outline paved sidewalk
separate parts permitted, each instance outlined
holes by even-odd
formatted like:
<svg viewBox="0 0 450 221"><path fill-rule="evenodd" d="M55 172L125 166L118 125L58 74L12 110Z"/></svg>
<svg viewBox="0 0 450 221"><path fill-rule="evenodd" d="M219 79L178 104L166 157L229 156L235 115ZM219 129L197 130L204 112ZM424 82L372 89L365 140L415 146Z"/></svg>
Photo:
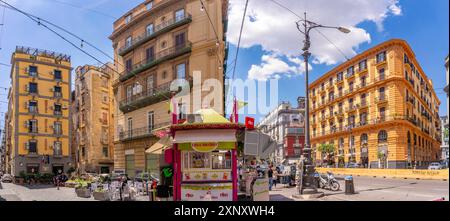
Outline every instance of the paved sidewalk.
<svg viewBox="0 0 450 221"><path fill-rule="evenodd" d="M324 192L325 196L319 199L315 199L318 201L432 201L432 200L444 197L447 202L449 199L449 181L402 179L377 178L369 177L354 177L354 181L356 194L352 195L346 195L344 191L345 187L343 177L338 177L338 180L341 186L341 190L336 192L320 189L319 191ZM280 184L270 192L270 201L294 201L292 195L297 193L297 188L285 188ZM299 199L295 199L296 202Z"/></svg>

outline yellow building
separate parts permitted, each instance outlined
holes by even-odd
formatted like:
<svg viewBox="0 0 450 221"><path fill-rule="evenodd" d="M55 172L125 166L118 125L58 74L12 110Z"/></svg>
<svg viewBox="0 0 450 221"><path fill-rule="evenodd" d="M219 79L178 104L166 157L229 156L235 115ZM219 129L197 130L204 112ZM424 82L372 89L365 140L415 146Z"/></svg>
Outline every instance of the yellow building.
<svg viewBox="0 0 450 221"><path fill-rule="evenodd" d="M13 175L18 176L22 171L26 173L55 173L61 170L65 172L72 166L70 155L70 139L69 112L71 76L71 65L70 56L49 51L17 46L12 56L11 81L12 85L9 97L9 108L8 112L11 136L10 142L10 170Z"/></svg>
<svg viewBox="0 0 450 221"><path fill-rule="evenodd" d="M439 159L440 135L440 129L439 110L440 102L435 93L432 81L425 74L415 57L414 53L408 44L404 40L393 39L376 46L356 56L325 74L310 85L310 106L312 110L310 114L311 141L312 147L316 150L323 144L333 144L335 148L334 160L340 168L350 162L360 163L363 167L378 168L400 168L425 167L428 163ZM316 151L316 163L320 164L327 154Z"/></svg>
<svg viewBox="0 0 450 221"><path fill-rule="evenodd" d="M228 0L202 0L204 5L198 0L181 1L177 0L147 0L128 12L114 23L114 30L110 38L113 44L117 69L120 75L114 85L114 91L118 107L115 114L116 122L114 165L116 170L124 171L132 177L137 173L146 171L159 175L158 169L162 166L157 162L164 162L159 155L144 154L145 150L158 140L152 134L153 129L171 125L171 114L169 113L168 102L171 95L170 88L171 83L177 79L184 79L192 83L193 71L200 71L202 75L201 83L207 79L217 79L223 87L226 54L225 35L227 23ZM185 114L196 110L192 104L181 102L178 109ZM215 110L219 113L223 113L223 90L220 90L220 101L215 101Z"/></svg>
<svg viewBox="0 0 450 221"><path fill-rule="evenodd" d="M76 69L75 88L72 107L72 111L74 143L73 148L77 170L80 174L88 172L101 174L108 173L113 170L113 145L114 121L113 117L115 105L113 97L112 82L112 76L109 66L97 67L89 65L81 66Z"/></svg>

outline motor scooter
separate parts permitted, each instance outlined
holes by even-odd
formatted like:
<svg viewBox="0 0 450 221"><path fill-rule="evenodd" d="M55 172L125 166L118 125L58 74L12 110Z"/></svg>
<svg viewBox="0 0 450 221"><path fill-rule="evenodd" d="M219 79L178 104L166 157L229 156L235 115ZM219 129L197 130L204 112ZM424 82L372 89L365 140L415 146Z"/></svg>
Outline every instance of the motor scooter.
<svg viewBox="0 0 450 221"><path fill-rule="evenodd" d="M319 188L325 189L329 189L333 191L337 191L340 189L340 185L336 178L334 177L333 173L329 172L328 171L325 177L320 174L316 172L315 176L318 180L319 186Z"/></svg>

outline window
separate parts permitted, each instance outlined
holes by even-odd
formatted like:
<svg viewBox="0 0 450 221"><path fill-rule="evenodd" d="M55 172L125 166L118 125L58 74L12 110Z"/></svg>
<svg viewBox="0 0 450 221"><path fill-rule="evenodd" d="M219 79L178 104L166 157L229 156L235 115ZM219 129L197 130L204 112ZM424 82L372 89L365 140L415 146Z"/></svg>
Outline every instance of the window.
<svg viewBox="0 0 450 221"><path fill-rule="evenodd" d="M86 155L86 152L85 147L83 147L81 148L82 156L83 157L87 156Z"/></svg>
<svg viewBox="0 0 450 221"><path fill-rule="evenodd" d="M331 86L333 85L333 77L330 77L329 80L330 87Z"/></svg>
<svg viewBox="0 0 450 221"><path fill-rule="evenodd" d="M37 140L29 140L27 144L28 153L31 154L37 154Z"/></svg>
<svg viewBox="0 0 450 221"><path fill-rule="evenodd" d="M348 68L347 71L347 76L350 77L354 75L354 66L352 66Z"/></svg>
<svg viewBox="0 0 450 221"><path fill-rule="evenodd" d="M216 152L217 153L212 153L212 169L231 169L231 153L229 152L224 153Z"/></svg>
<svg viewBox="0 0 450 221"><path fill-rule="evenodd" d="M26 172L29 174L35 174L39 172L39 164L27 164L26 168Z"/></svg>
<svg viewBox="0 0 450 221"><path fill-rule="evenodd" d="M127 127L128 125L128 135L130 139L132 137L133 123L133 122L132 118L128 118Z"/></svg>
<svg viewBox="0 0 450 221"><path fill-rule="evenodd" d="M108 154L109 150L108 152L108 147L106 146L104 146L102 150L103 156L104 157L108 157L109 153Z"/></svg>
<svg viewBox="0 0 450 221"><path fill-rule="evenodd" d="M54 114L57 115L62 115L62 108L61 104L55 104L54 107Z"/></svg>
<svg viewBox="0 0 450 221"><path fill-rule="evenodd" d="M126 16L125 18L125 22L127 25L130 21L131 23L132 15L133 14L130 14Z"/></svg>
<svg viewBox="0 0 450 221"><path fill-rule="evenodd" d="M131 85L127 87L127 100L131 101L131 100L133 93L133 86Z"/></svg>
<svg viewBox="0 0 450 221"><path fill-rule="evenodd" d="M30 82L28 86L28 92L31 93L36 93L34 94L38 93L38 87L37 83Z"/></svg>
<svg viewBox="0 0 450 221"><path fill-rule="evenodd" d="M360 125L362 126L367 124L367 113L361 113L360 116Z"/></svg>
<svg viewBox="0 0 450 221"><path fill-rule="evenodd" d="M38 67L36 66L29 66L28 72L29 76L31 76L36 77L38 73Z"/></svg>
<svg viewBox="0 0 450 221"><path fill-rule="evenodd" d="M62 80L62 72L59 70L54 70L54 79L57 80Z"/></svg>
<svg viewBox="0 0 450 221"><path fill-rule="evenodd" d="M146 32L147 36L152 35L154 32L154 25L152 24L150 24L146 26Z"/></svg>
<svg viewBox="0 0 450 221"><path fill-rule="evenodd" d="M61 135L62 133L62 123L60 122L54 122L54 134L57 135Z"/></svg>
<svg viewBox="0 0 450 221"><path fill-rule="evenodd" d="M125 47L130 47L132 43L132 37L130 36L126 38Z"/></svg>
<svg viewBox="0 0 450 221"><path fill-rule="evenodd" d="M379 97L380 101L386 100L385 99L385 88L383 87L382 86L379 90Z"/></svg>
<svg viewBox="0 0 450 221"><path fill-rule="evenodd" d="M186 67L184 63L180 64L176 66L177 79L186 79Z"/></svg>
<svg viewBox="0 0 450 221"><path fill-rule="evenodd" d="M379 70L379 80L384 80L385 78L385 69L383 68Z"/></svg>
<svg viewBox="0 0 450 221"><path fill-rule="evenodd" d="M148 132L151 133L153 131L154 127L154 112L149 112L148 115Z"/></svg>
<svg viewBox="0 0 450 221"><path fill-rule="evenodd" d="M129 72L132 70L132 59L128 59L128 61L127 59L125 63L126 71Z"/></svg>
<svg viewBox="0 0 450 221"><path fill-rule="evenodd" d="M38 111L38 105L37 101L29 101L28 103L28 107L29 113L37 113Z"/></svg>
<svg viewBox="0 0 450 221"><path fill-rule="evenodd" d="M192 152L190 152L185 154L184 166L185 168L200 169L210 168L210 154L208 153Z"/></svg>
<svg viewBox="0 0 450 221"><path fill-rule="evenodd" d="M108 123L108 113L104 112L102 114L102 121L103 125L107 125Z"/></svg>
<svg viewBox="0 0 450 221"><path fill-rule="evenodd" d="M386 52L382 52L378 54L377 53L376 59L377 63L380 63L386 61Z"/></svg>
<svg viewBox="0 0 450 221"><path fill-rule="evenodd" d="M385 130L381 130L378 134L378 142L387 142L387 138L388 136L386 131Z"/></svg>
<svg viewBox="0 0 450 221"><path fill-rule="evenodd" d="M54 156L62 156L62 143L60 141L56 141L55 143L54 141L53 150Z"/></svg>
<svg viewBox="0 0 450 221"><path fill-rule="evenodd" d="M165 70L162 75L162 78L165 79L166 79L167 75L167 72Z"/></svg>
<svg viewBox="0 0 450 221"><path fill-rule="evenodd" d="M361 87L365 87L366 85L366 76L364 76L360 78L361 83Z"/></svg>
<svg viewBox="0 0 450 221"><path fill-rule="evenodd" d="M149 47L151 48L147 48L146 51L146 58L147 62L150 62L154 60L155 59L154 52L154 47Z"/></svg>
<svg viewBox="0 0 450 221"><path fill-rule="evenodd" d="M185 33L182 33L175 36L175 45L176 49L180 49L184 47L186 42L185 37Z"/></svg>
<svg viewBox="0 0 450 221"><path fill-rule="evenodd" d="M354 82L350 82L349 85L349 92L353 92L354 86Z"/></svg>
<svg viewBox="0 0 450 221"><path fill-rule="evenodd" d="M343 80L343 72L339 72L337 75L337 81L339 82Z"/></svg>
<svg viewBox="0 0 450 221"><path fill-rule="evenodd" d="M175 21L178 22L184 19L185 17L185 13L184 9L181 9L175 12Z"/></svg>
<svg viewBox="0 0 450 221"><path fill-rule="evenodd" d="M385 114L386 110L385 107L383 107L379 109L380 115L381 116L379 116L381 121L385 121L386 117L386 112Z"/></svg>
<svg viewBox="0 0 450 221"><path fill-rule="evenodd" d="M33 119L34 120L29 120L28 123L28 132L31 133L38 133L37 120Z"/></svg>
<svg viewBox="0 0 450 221"><path fill-rule="evenodd" d="M62 96L62 88L59 86L55 86L54 89L54 97L61 98Z"/></svg>
<svg viewBox="0 0 450 221"><path fill-rule="evenodd" d="M153 1L151 1L146 4L146 8L147 10L151 10L153 7Z"/></svg>
<svg viewBox="0 0 450 221"><path fill-rule="evenodd" d="M362 60L364 61L359 62L359 70L360 72L366 70L367 68L367 60Z"/></svg>

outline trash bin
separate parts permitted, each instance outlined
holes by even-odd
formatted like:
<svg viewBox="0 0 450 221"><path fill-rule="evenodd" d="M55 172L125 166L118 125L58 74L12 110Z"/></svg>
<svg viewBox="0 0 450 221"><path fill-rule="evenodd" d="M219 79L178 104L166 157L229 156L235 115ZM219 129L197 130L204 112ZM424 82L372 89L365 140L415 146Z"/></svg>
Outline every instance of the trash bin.
<svg viewBox="0 0 450 221"><path fill-rule="evenodd" d="M348 176L346 177L345 178L345 194L348 195L353 194L355 193L354 186L353 178L352 176Z"/></svg>

